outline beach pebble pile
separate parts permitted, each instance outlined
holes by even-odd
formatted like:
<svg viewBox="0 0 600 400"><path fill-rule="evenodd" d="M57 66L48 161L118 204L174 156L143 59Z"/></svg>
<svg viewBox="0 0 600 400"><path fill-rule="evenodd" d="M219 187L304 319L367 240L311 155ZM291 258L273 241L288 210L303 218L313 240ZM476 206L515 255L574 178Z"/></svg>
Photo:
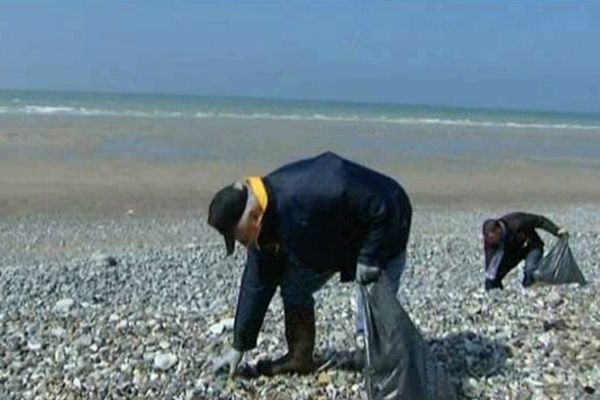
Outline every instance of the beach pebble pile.
<svg viewBox="0 0 600 400"><path fill-rule="evenodd" d="M212 361L230 344L236 301L245 255L240 247L232 257L225 258L222 240L206 226L203 219L192 216L153 218L139 216L98 221L51 216L34 216L0 221L0 384L0 399L100 399L109 398L208 399L366 399L362 372L345 361L354 355L354 284L341 284L336 276L315 296L317 309L316 357L323 367L309 376L249 377L230 378L212 373ZM444 366L461 399L600 399L600 301L598 279L600 256L600 212L595 206L581 206L559 212L550 210L545 214L570 228L572 250L589 283L585 286L570 285L524 289L520 286L521 270L511 273L505 280L505 291L483 291L483 259L479 226L488 214L476 211L416 210L407 264L397 296L427 341L436 360ZM251 371L258 359L282 355L286 351L281 300L277 294L266 316L257 348L245 354L241 371ZM554 239L544 236L549 249Z"/></svg>

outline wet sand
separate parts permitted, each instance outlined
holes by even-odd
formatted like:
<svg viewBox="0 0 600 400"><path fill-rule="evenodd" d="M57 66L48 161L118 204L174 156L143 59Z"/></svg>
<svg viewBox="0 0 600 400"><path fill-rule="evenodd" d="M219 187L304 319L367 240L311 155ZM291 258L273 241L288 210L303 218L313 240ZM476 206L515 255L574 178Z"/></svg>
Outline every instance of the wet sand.
<svg viewBox="0 0 600 400"><path fill-rule="evenodd" d="M374 123L208 119L97 118L28 116L12 117L3 116L0 132L0 215L43 213L98 215L118 215L130 211L152 214L190 212L204 214L210 196L222 186L240 177L252 174L265 174L284 163L330 150L394 177L407 189L416 207L463 209L475 206L502 208L520 207L532 210L545 205L584 204L600 202L600 146L596 131L519 130L499 131L461 127L397 125Z"/></svg>

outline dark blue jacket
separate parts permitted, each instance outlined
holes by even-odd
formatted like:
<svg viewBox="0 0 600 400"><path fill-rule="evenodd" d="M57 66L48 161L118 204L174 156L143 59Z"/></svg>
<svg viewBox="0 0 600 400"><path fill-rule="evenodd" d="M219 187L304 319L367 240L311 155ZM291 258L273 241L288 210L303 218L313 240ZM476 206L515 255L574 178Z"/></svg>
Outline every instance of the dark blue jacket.
<svg viewBox="0 0 600 400"><path fill-rule="evenodd" d="M411 223L412 209L408 196L400 185L392 179L372 170L328 152L316 157L295 162L282 167L263 178L269 199L259 240L260 250L249 250L237 308L234 335L234 346L239 350L253 349L268 305L278 284L276 271L301 265L319 271L340 272L341 281L354 281L358 257L365 264L382 266L406 249Z"/></svg>

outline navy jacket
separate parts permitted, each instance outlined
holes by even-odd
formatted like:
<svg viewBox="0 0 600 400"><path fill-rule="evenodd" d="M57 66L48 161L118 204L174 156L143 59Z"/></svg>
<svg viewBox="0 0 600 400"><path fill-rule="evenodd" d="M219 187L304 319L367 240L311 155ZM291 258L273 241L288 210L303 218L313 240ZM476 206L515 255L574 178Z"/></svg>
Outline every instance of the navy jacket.
<svg viewBox="0 0 600 400"><path fill-rule="evenodd" d="M408 196L400 185L391 178L340 157L328 151L316 157L295 162L282 167L263 178L269 199L259 240L260 250L249 250L237 306L234 333L234 347L240 350L248 350L254 347L267 308L278 284L279 272L282 268L306 267L319 271L340 272L341 281L354 281L359 257L362 263L383 266L388 261L406 250L412 215L412 209Z"/></svg>

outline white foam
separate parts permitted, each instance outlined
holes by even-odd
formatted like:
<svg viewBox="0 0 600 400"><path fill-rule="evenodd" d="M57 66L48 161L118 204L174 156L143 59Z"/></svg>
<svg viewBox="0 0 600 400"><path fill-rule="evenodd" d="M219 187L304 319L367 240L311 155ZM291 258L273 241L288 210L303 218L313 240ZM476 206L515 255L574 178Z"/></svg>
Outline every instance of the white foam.
<svg viewBox="0 0 600 400"><path fill-rule="evenodd" d="M24 105L26 106L0 106L0 114L19 114L42 115L57 115L80 116L95 116L118 117L139 117L150 118L154 117L161 118L171 118L184 117L185 115L180 112L171 112L156 110L148 112L133 110L121 110L123 111L80 107L72 107L60 105L54 106Z"/></svg>
<svg viewBox="0 0 600 400"><path fill-rule="evenodd" d="M572 123L557 123L475 120L464 118L449 119L430 117L413 117L395 118L382 115L377 116L341 115L329 115L318 113L314 113L310 115L296 114L273 114L264 112L250 113L244 113L209 111L200 111L193 113L186 113L175 111L154 110L150 111L128 110L114 110L79 107L73 107L62 105L55 106L35 105L13 105L11 106L0 106L0 114L62 115L149 118L224 118L229 119L303 121L358 122L415 125L432 125L492 128L517 129L574 130L585 130L600 131L600 125L594 124L587 125Z"/></svg>
<svg viewBox="0 0 600 400"><path fill-rule="evenodd" d="M243 114L223 113L213 113L199 112L194 115L197 118L220 118L243 119L287 120L306 120L340 122L372 122L393 124L422 125L440 125L474 127L491 127L525 129L553 129L594 130L600 130L600 125L589 125L558 123L557 124L539 123L531 123L507 121L475 121L467 119L413 118L391 118L383 116L375 117L362 117L354 115L344 116L329 116L321 114L314 114L309 116L292 114L288 115L274 115L266 113Z"/></svg>
<svg viewBox="0 0 600 400"><path fill-rule="evenodd" d="M23 109L25 114L67 114L72 113L75 109L71 107L63 106L42 106L26 105Z"/></svg>

